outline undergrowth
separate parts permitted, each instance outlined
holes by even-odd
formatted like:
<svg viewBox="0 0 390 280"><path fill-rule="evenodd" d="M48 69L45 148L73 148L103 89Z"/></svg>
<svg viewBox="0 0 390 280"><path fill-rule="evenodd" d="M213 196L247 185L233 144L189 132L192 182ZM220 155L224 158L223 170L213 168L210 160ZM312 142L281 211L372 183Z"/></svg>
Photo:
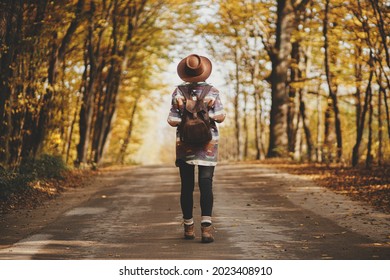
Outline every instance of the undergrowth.
<svg viewBox="0 0 390 280"><path fill-rule="evenodd" d="M36 159L31 159L27 160L21 165L17 171L13 171L2 168L0 168L0 200L6 200L11 197L24 192L30 192L36 187L37 183L44 182L47 180L62 180L65 172L67 169L66 165L61 157L44 154Z"/></svg>

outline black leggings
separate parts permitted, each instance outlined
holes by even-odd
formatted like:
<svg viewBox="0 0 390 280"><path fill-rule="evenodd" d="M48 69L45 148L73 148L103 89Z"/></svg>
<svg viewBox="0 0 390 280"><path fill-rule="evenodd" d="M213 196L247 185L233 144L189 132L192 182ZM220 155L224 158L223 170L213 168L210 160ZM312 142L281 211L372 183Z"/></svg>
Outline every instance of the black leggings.
<svg viewBox="0 0 390 280"><path fill-rule="evenodd" d="M184 220L185 219L191 219L193 216L193 194L195 182L195 166L185 163L181 163L179 167L180 171L181 183L181 193L180 202ZM198 166L198 179L200 192L200 196L201 216L212 216L213 200L212 181L213 183L214 166Z"/></svg>

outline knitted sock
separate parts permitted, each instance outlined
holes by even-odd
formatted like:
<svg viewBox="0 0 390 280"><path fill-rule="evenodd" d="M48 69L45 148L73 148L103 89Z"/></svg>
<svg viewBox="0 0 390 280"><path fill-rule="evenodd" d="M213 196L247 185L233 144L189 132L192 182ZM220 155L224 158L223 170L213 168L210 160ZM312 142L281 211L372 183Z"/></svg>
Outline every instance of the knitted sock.
<svg viewBox="0 0 390 280"><path fill-rule="evenodd" d="M201 225L206 227L211 225L212 223L211 216L202 216L201 219Z"/></svg>
<svg viewBox="0 0 390 280"><path fill-rule="evenodd" d="M194 222L193 218L189 219L184 219L184 224L186 225L190 225L194 224Z"/></svg>

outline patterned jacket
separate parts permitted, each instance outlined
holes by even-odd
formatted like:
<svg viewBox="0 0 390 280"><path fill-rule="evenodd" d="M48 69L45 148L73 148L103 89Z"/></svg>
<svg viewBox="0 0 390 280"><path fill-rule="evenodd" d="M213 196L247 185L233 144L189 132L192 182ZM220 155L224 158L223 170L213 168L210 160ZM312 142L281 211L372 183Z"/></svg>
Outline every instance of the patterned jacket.
<svg viewBox="0 0 390 280"><path fill-rule="evenodd" d="M226 115L223 108L219 95L219 91L213 86L204 99L209 105L209 116L212 121L211 130L212 136L212 140L208 143L202 146L195 146L184 143L179 139L181 139L179 130L176 131L176 166L179 166L183 162L194 165L213 166L217 165L218 153L218 147L219 133L215 122L220 123L224 120ZM185 97L178 87L173 91L171 107L167 120L170 125L177 128L181 122L181 116L183 112ZM197 83L194 89L198 97L200 95L206 83ZM183 85L189 84L187 83Z"/></svg>

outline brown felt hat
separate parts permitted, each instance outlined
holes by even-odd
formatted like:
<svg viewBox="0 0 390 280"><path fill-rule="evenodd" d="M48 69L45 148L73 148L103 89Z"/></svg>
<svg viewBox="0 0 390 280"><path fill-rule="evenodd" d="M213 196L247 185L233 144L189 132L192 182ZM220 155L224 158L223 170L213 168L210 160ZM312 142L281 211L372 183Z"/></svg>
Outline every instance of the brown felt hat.
<svg viewBox="0 0 390 280"><path fill-rule="evenodd" d="M180 61L177 67L177 72L179 76L183 81L188 82L199 82L204 81L210 76L212 69L212 65L211 61L207 58L196 54L191 54L185 58Z"/></svg>

